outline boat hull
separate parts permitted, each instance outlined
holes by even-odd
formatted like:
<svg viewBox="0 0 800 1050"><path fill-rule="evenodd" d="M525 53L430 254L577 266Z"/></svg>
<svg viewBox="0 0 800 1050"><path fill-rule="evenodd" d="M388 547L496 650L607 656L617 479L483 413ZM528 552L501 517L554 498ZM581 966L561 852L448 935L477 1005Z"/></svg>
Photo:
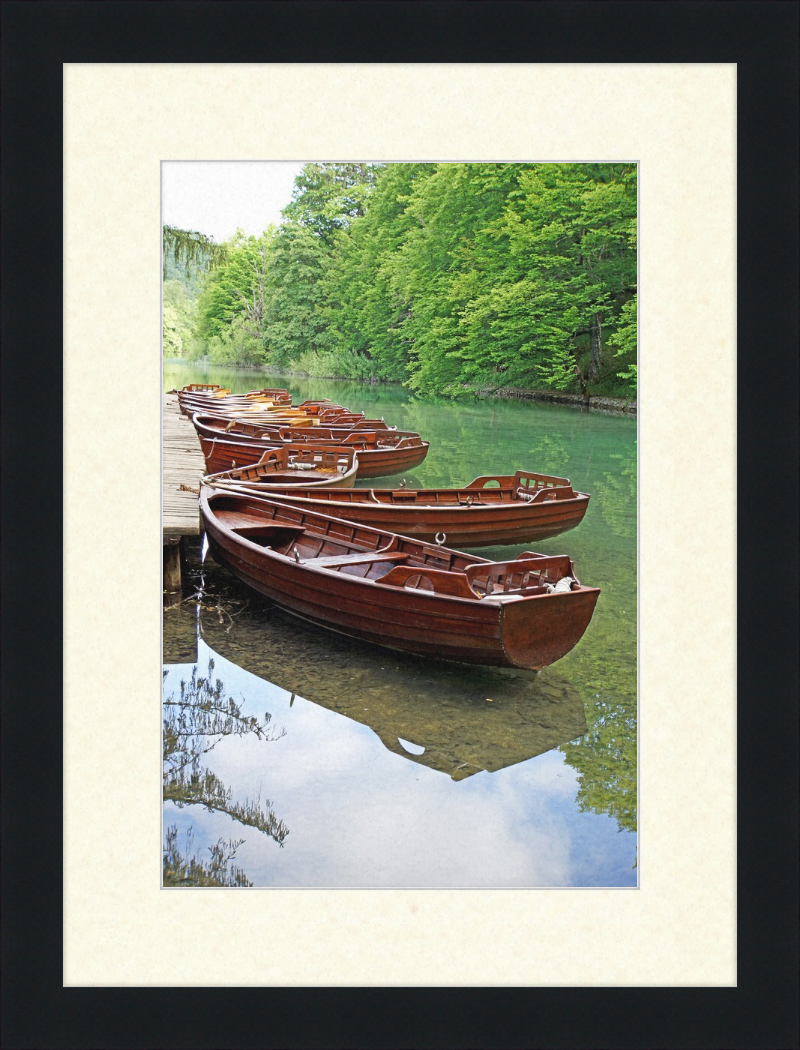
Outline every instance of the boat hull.
<svg viewBox="0 0 800 1050"><path fill-rule="evenodd" d="M260 619L265 645L243 647L228 622L222 623L215 607L200 611L200 629L204 642L216 653L281 689L369 727L388 750L403 758L439 771L459 781L483 771L494 772L529 759L585 734L587 727L582 699L576 690L556 669L548 668L539 673L466 665L462 670L450 663L384 650L329 632L272 608L261 614L251 609L251 626ZM411 741L425 749L423 754L411 753L399 740ZM228 595L237 582L233 581L221 592ZM363 696L370 696L367 710Z"/></svg>
<svg viewBox="0 0 800 1050"><path fill-rule="evenodd" d="M374 528L386 530L432 542L439 536L442 542L456 548L519 544L559 535L578 526L584 518L590 497L584 493L576 493L574 497L538 503L528 503L521 500L505 503L462 506L405 506L372 502L363 489L353 489L353 498L345 502L337 501L335 494L309 493L305 495L286 488L277 488L263 494L272 499Z"/></svg>
<svg viewBox="0 0 800 1050"><path fill-rule="evenodd" d="M244 583L283 608L325 628L392 649L479 664L539 669L564 656L581 638L592 617L599 590L582 586L562 594L540 594L496 600L488 595L485 600L384 584L377 580L313 565L264 547L233 530L250 528L265 520L285 526L315 531L329 540L344 537L354 538L376 551L389 541L400 554L426 558L427 565L478 565L488 571L495 563L440 547L429 548L414 541L250 497L234 497L203 488L200 503L212 555ZM453 573L463 583L463 574Z"/></svg>
<svg viewBox="0 0 800 1050"><path fill-rule="evenodd" d="M312 492L320 488L337 491L353 487L359 463L353 450L305 444L297 446L288 445L266 451L260 460L252 465L202 478L203 484L265 496L275 487L284 489L299 485Z"/></svg>
<svg viewBox="0 0 800 1050"><path fill-rule="evenodd" d="M316 444L325 443L305 435L296 435L289 440L260 443L249 441L235 441L207 437L198 434L208 473L218 473L257 462L266 450L280 447L287 444L297 445L306 442ZM395 448L363 447L354 441L347 444L355 450L358 459L358 478L366 478L388 476L411 470L424 460L430 444L421 440L417 443ZM332 441L331 446L341 447L343 443Z"/></svg>

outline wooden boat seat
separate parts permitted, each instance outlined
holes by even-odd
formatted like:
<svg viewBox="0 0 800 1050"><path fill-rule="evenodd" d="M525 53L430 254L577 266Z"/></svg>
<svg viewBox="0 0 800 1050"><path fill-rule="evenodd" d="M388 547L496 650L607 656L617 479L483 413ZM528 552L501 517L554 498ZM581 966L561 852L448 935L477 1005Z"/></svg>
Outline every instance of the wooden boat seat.
<svg viewBox="0 0 800 1050"><path fill-rule="evenodd" d="M480 596L474 589L464 573L411 565L407 566L400 565L392 568L381 580L382 584L405 588L407 586L413 589L431 590L435 593L478 600Z"/></svg>
<svg viewBox="0 0 800 1050"><path fill-rule="evenodd" d="M303 559L304 564L328 568L337 568L341 566L370 562L387 561L393 561L398 562L406 559L408 555L400 551L374 552L365 551L346 555L339 555L325 556L307 559Z"/></svg>
<svg viewBox="0 0 800 1050"><path fill-rule="evenodd" d="M525 552L516 559L502 562L472 564L466 568L465 574L471 585L481 592L484 597L500 597L504 594L543 593L548 582L556 582L559 577L569 570L569 559L564 555L544 556L531 552Z"/></svg>

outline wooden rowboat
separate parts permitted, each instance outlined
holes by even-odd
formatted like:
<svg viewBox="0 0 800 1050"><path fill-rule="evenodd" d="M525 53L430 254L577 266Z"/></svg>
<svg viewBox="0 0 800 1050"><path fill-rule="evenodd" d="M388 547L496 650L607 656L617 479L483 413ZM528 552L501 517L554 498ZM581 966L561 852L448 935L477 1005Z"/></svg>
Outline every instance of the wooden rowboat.
<svg viewBox="0 0 800 1050"><path fill-rule="evenodd" d="M272 397L264 397L257 400L251 398L235 396L229 396L212 399L190 395L184 396L179 396L178 402L180 411L185 415L190 416L197 412L213 412L218 414L235 412L264 411L279 410L284 411L292 409L291 399L282 400Z"/></svg>
<svg viewBox="0 0 800 1050"><path fill-rule="evenodd" d="M192 414L196 412L207 412L219 415L241 414L251 412L268 414L277 411L285 411L320 416L328 414L346 414L351 412L343 406L330 402L307 401L297 405L292 405L290 394L282 398L278 392L256 395L227 395L223 397L211 398L200 395L178 394L179 404L186 410L185 414Z"/></svg>
<svg viewBox="0 0 800 1050"><path fill-rule="evenodd" d="M204 482L239 490L353 522L429 541L439 539L457 548L522 543L558 535L576 527L584 517L590 497L573 489L568 479L520 470L513 475L480 477L459 489L351 489L344 491L308 490L300 484L283 491L271 484L253 478L249 468L239 468L205 477Z"/></svg>
<svg viewBox="0 0 800 1050"><path fill-rule="evenodd" d="M248 409L229 409L211 413L205 412L197 413L208 425L229 431L239 424L266 430L278 426L314 426L343 427L349 429L390 429L383 420L366 420L363 413L355 413L334 409L319 412L297 408L284 409L279 407L263 409L255 407Z"/></svg>
<svg viewBox="0 0 800 1050"><path fill-rule="evenodd" d="M214 385L192 384L176 392L179 400L197 400L207 404L213 404L221 400L252 400L257 401L266 399L278 402L291 403L291 396L287 390L275 388L264 388L234 395L229 388Z"/></svg>
<svg viewBox="0 0 800 1050"><path fill-rule="evenodd" d="M278 407L286 408L291 407L292 397L287 391L269 388L240 395L233 395L229 389L220 387L214 390L202 391L194 391L185 388L177 393L180 410L187 415L200 411L212 411L216 412L235 408L241 410L258 405L263 408Z"/></svg>
<svg viewBox="0 0 800 1050"><path fill-rule="evenodd" d="M417 433L397 431L369 432L356 431L343 437L327 428L286 428L278 428L276 437L264 441L232 440L227 436L213 437L198 434L208 473L213 474L252 464L258 461L266 450L286 444L295 445L307 444L352 448L358 458L358 478L388 476L408 471L423 461L428 451L429 443L421 440Z"/></svg>
<svg viewBox="0 0 800 1050"><path fill-rule="evenodd" d="M230 389L217 384L208 384L194 383L186 385L179 390L173 391L178 394L179 398L186 395L202 395L208 397L217 397L231 395ZM291 399L291 396L287 390L282 388L261 388L257 390L252 390L242 394L233 396L245 398L257 398L263 396L273 396L278 399Z"/></svg>
<svg viewBox="0 0 800 1050"><path fill-rule="evenodd" d="M288 430L317 435L329 441L345 440L358 434L353 440L360 440L360 434L376 432L381 439L389 441L396 435L419 437L418 432L402 431L386 425L383 421L359 420L352 423L327 424L311 417L300 417L297 422L285 421L280 413L272 423L205 413L197 413L190 417L199 437L224 437L231 440L242 441L265 442L285 440L288 436Z"/></svg>
<svg viewBox="0 0 800 1050"><path fill-rule="evenodd" d="M496 562L249 495L231 493L204 486L200 494L200 507L212 554L242 581L287 610L324 627L389 648L479 664L517 667L537 670L560 659L580 640L592 617L599 590L579 584L568 556L544 556L527 551L512 561Z"/></svg>
<svg viewBox="0 0 800 1050"><path fill-rule="evenodd" d="M234 410L214 414L206 412L192 414L191 419L196 431L210 436L231 435L235 438L244 436L256 440L263 439L263 433L271 428L282 426L295 426L310 427L319 425L319 417L304 413L297 409L276 409L269 412L270 420L269 425L264 419L265 413L260 412L256 415L239 414Z"/></svg>
<svg viewBox="0 0 800 1050"><path fill-rule="evenodd" d="M358 460L353 449L306 444L302 445L286 445L267 450L258 462L237 470L238 479L235 483L227 482L223 475L214 475L215 486L222 489L235 487L238 492L251 487L257 489L262 495L268 494L273 486L283 488L297 484L312 492L321 485L334 491L352 487L357 476ZM202 477L201 484L207 484L212 481L212 477Z"/></svg>
<svg viewBox="0 0 800 1050"><path fill-rule="evenodd" d="M183 394L186 393L205 393L210 394L223 389L220 384L193 383L184 386L178 391L173 389L173 393ZM225 393L231 392L226 388Z"/></svg>
<svg viewBox="0 0 800 1050"><path fill-rule="evenodd" d="M322 433L323 428L331 433L326 433L326 439L330 440L336 437L346 437L354 431L370 431L397 430L388 426L381 420L365 420L362 415L354 418L343 415L328 417L320 417L312 415L300 415L299 410L295 416L282 412L269 413L269 420L264 414L257 417L228 416L223 414L195 413L191 418L198 436L215 437L223 436L232 440L241 440L267 442L277 439L282 440L281 430L287 427L307 429L311 427L321 428L314 433Z"/></svg>

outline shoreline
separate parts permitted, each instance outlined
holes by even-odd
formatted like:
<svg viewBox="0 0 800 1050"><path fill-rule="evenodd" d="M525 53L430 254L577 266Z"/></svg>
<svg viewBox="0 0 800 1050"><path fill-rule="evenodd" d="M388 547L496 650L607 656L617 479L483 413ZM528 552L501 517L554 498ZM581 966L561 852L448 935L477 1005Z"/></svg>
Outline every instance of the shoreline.
<svg viewBox="0 0 800 1050"><path fill-rule="evenodd" d="M579 393L545 390L532 390L510 387L499 387L490 391L479 388L470 390L477 398L485 400L496 397L500 397L547 402L580 409L637 418L637 399L606 395L590 395L585 397ZM376 380L371 384L366 380L343 376L312 376L307 373L279 370L262 366L212 365L205 362L192 362L203 367L219 367L252 372L263 372L273 376L319 380L331 380L339 382L354 382L369 385L384 385L388 386L403 385L399 380ZM181 358L165 359L165 363L169 360L179 363L189 363Z"/></svg>
<svg viewBox="0 0 800 1050"><path fill-rule="evenodd" d="M637 402L635 398L628 398L606 395L591 395L587 398L580 394L557 391L525 390L514 388L500 388L491 392L490 396L499 396L529 400L536 400L567 405L573 407L634 417L637 417Z"/></svg>

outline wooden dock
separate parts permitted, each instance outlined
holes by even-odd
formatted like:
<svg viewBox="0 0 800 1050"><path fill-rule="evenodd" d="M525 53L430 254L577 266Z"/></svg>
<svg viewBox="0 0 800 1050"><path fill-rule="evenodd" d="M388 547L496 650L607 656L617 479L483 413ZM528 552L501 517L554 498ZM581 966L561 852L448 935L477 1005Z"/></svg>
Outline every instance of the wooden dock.
<svg viewBox="0 0 800 1050"><path fill-rule="evenodd" d="M198 506L199 477L205 473L205 463L197 436L191 421L180 412L176 394L162 394L162 520L164 567L164 589L171 593L180 589L181 546L184 537L198 536L202 530Z"/></svg>

